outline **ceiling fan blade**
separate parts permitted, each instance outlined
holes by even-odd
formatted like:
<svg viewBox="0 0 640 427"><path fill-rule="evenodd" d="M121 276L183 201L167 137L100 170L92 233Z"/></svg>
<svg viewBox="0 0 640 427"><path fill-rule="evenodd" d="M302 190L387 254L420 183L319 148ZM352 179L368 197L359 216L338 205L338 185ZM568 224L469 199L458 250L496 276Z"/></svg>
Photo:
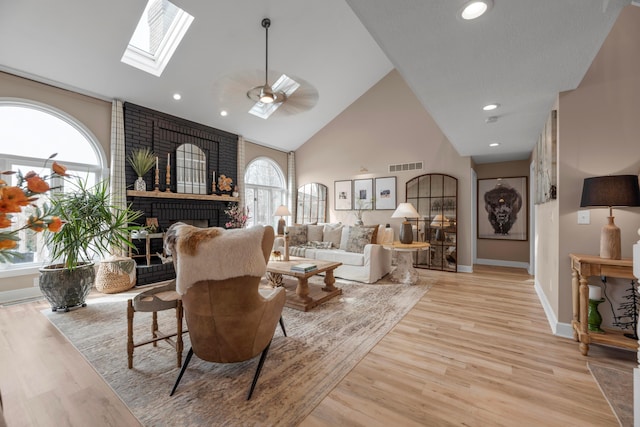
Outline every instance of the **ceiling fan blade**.
<svg viewBox="0 0 640 427"><path fill-rule="evenodd" d="M235 109L247 111L260 104L252 101L247 97L247 90L264 84L264 70L241 70L214 82L213 93L221 105L230 106ZM289 94L284 102L272 104L268 113L263 112L264 118L274 115L292 115L301 113L309 110L315 106L318 100L318 93L316 89L304 80L292 75L291 80L300 85L293 92ZM277 90L275 84L284 74L271 71L268 76L268 81L272 83L272 89ZM286 84L280 90L288 90Z"/></svg>

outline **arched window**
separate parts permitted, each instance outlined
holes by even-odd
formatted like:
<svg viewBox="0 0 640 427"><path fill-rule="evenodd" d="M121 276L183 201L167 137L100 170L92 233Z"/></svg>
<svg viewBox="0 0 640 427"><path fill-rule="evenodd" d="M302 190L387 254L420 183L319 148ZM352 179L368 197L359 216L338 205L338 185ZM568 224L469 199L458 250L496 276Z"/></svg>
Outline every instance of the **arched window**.
<svg viewBox="0 0 640 427"><path fill-rule="evenodd" d="M51 161L46 161L51 155L57 153L55 160L65 165L68 169L68 173L84 178L90 186L103 178L106 170L106 157L99 143L89 130L70 116L52 107L30 101L0 98L0 170L21 171L25 173L32 170L42 175L50 175ZM30 267L40 265L47 255L42 234L23 229L20 233L20 240L17 251L23 255L17 262L0 264L0 269L13 269ZM21 213L13 216L13 227L19 228L27 219L34 209L26 206ZM50 186L59 188L64 192L64 182L52 182ZM16 178L12 175L10 184L16 185ZM44 203L46 198L40 196L38 203Z"/></svg>
<svg viewBox="0 0 640 427"><path fill-rule="evenodd" d="M280 167L272 160L268 158L262 157L254 160L247 166L245 174L245 201L250 210L250 217L247 226L258 225L271 225L276 227L278 218L274 217L273 215L278 206L286 203L286 187L284 175Z"/></svg>

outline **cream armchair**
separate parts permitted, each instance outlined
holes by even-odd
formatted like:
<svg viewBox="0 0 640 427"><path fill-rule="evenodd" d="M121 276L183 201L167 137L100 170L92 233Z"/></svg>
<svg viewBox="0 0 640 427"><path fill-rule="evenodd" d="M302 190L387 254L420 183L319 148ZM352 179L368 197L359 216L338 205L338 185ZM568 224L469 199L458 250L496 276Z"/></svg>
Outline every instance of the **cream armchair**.
<svg viewBox="0 0 640 427"><path fill-rule="evenodd" d="M178 223L169 228L165 242L173 256L176 267L176 290L182 294L182 302L191 342L191 346L171 393L173 395L193 355L210 362L219 363L234 363L248 360L261 355L247 398L251 398L285 303L285 291L280 287L265 296L258 291L259 283L266 270L266 263L269 257L274 239L274 230L271 226L237 230L225 230L217 228L201 229ZM206 279L207 269L211 270L211 279ZM231 277L219 278L215 274L226 276ZM262 233L261 241L256 239Z"/></svg>

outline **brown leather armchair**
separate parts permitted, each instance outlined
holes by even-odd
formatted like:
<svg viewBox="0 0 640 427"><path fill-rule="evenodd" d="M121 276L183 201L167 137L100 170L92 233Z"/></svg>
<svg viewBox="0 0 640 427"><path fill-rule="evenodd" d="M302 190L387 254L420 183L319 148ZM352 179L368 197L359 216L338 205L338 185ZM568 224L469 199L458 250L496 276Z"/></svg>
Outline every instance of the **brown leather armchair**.
<svg viewBox="0 0 640 427"><path fill-rule="evenodd" d="M181 283L182 275L188 275L180 268L176 268L178 286L187 287L186 292L181 297L191 342L191 346L170 395L173 395L194 353L201 359L216 363L234 363L249 360L261 353L260 359L246 399L250 400L279 321L284 331L281 315L285 301L285 292L283 288L277 288L266 297L260 293L258 287L262 276L248 275L239 266L234 277L218 280L200 280L194 283ZM193 242L201 238L194 229L188 228L189 233L176 232L175 227L191 227L184 224L175 224L168 230L166 243L173 256L173 261L179 266L180 257L186 255L181 252L194 247ZM262 251L265 271L274 240L274 229L266 225L262 239ZM223 255L208 252L203 257L203 262ZM221 233L251 233L246 230L222 230ZM187 249L181 249L181 239L191 239L183 247ZM247 240L247 245L255 244L255 240Z"/></svg>

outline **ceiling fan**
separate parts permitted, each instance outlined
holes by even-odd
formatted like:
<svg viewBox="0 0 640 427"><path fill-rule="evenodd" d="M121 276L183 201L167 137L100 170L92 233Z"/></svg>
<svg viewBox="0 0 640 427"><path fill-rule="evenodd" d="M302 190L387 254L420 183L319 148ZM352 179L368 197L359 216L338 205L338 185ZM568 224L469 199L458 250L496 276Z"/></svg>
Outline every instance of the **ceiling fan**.
<svg viewBox="0 0 640 427"><path fill-rule="evenodd" d="M289 114L294 114L311 109L317 103L318 97L318 93L312 86L301 79L292 77L282 74L275 82L273 86L269 85L268 52L268 30L272 21L268 18L264 18L260 23L265 30L265 61L264 84L252 88L245 93L249 99L256 102L248 113L261 118L266 119L279 108ZM291 108L284 108L285 104Z"/></svg>

